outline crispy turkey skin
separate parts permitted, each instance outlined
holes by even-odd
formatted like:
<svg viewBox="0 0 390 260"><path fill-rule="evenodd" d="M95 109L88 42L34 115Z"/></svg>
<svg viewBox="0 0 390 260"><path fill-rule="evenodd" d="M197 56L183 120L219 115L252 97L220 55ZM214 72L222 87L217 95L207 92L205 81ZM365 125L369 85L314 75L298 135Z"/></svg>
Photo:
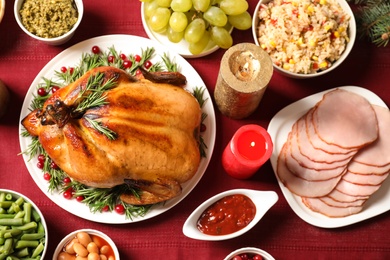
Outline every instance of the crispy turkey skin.
<svg viewBox="0 0 390 260"><path fill-rule="evenodd" d="M154 83L144 78L140 79L132 77L122 70L112 67L99 67L88 72L73 83L55 92L45 103L42 110L31 112L22 120L22 124L31 136L36 136L50 158L68 175L75 180L90 187L109 188L125 183L137 187L142 190L140 198L125 193L121 198L124 201L131 204L151 204L161 202L179 195L181 191L181 184L192 178L197 171L200 162L199 141L199 129L201 122L201 109L195 97L184 88L164 83ZM89 78L98 73L103 73L104 81L113 79L117 82L114 87L105 91L106 99L106 104L88 109L81 115L73 114L75 108L80 101L80 94L85 88ZM96 130L87 119L95 120L115 133L115 138L111 140L104 134Z"/></svg>

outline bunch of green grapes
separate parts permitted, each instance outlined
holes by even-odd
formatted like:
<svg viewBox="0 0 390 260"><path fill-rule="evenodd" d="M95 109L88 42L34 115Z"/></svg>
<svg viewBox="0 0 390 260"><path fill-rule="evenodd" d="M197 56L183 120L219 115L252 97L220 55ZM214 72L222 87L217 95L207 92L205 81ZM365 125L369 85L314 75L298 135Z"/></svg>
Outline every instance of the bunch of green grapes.
<svg viewBox="0 0 390 260"><path fill-rule="evenodd" d="M165 34L171 42L176 43L184 40L189 43L189 50L193 55L200 54L206 47L210 41L222 48L227 49L232 46L233 40L229 32L232 27L241 30L245 30L251 27L252 20L251 15L247 12L248 4L246 0L141 0L144 4L145 18L151 30L158 33Z"/></svg>

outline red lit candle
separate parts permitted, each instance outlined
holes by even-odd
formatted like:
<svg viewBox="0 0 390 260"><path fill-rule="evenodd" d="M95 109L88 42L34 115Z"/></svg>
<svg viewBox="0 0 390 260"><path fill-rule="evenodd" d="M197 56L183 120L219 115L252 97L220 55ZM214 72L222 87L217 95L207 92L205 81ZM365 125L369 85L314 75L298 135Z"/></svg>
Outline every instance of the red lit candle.
<svg viewBox="0 0 390 260"><path fill-rule="evenodd" d="M273 144L270 136L266 130L258 125L250 124L244 126L237 130L233 137L225 149L222 156L222 164L226 172L230 175L236 178L241 179L249 178L270 158L273 148Z"/></svg>

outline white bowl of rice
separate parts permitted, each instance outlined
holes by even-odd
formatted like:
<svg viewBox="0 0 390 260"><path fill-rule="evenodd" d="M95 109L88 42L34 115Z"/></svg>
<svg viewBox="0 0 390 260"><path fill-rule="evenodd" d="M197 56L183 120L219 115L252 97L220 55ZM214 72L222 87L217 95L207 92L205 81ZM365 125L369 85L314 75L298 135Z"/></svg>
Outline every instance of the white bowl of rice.
<svg viewBox="0 0 390 260"><path fill-rule="evenodd" d="M271 58L275 69L282 74L294 78L310 78L323 75L337 68L346 58L352 50L356 37L356 22L352 11L348 3L344 0L260 0L255 9L253 17L252 31L254 38L255 44L267 51Z"/></svg>

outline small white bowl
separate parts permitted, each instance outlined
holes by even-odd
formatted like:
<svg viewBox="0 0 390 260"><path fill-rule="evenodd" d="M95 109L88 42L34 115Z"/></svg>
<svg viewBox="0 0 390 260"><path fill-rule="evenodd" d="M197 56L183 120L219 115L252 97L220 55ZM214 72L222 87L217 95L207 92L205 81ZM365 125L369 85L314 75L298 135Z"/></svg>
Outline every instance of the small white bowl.
<svg viewBox="0 0 390 260"><path fill-rule="evenodd" d="M264 260L275 260L270 254L263 250L257 248L251 247L246 247L234 251L227 256L224 260L232 260L235 256L243 254L254 254L261 255L263 259Z"/></svg>
<svg viewBox="0 0 390 260"><path fill-rule="evenodd" d="M37 212L40 218L40 222L42 225L44 229L45 235L43 243L44 243L44 248L41 254L41 258L39 259L45 259L45 257L48 247L48 230L46 222L44 217L42 213L35 203L30 199L24 195L18 192L12 190L4 189L0 189L0 193L11 194L12 194L13 201L14 200L19 199L17 198L22 197L24 201L29 203L31 204L33 209Z"/></svg>
<svg viewBox="0 0 390 260"><path fill-rule="evenodd" d="M112 249L115 257L115 260L120 260L120 257L119 252L115 244L111 238L104 233L100 231L93 229L80 229L72 232L63 238L57 246L52 258L52 260L57 260L58 255L62 252L64 248L68 243L72 241L72 239L76 237L77 233L81 232L85 232L91 235L97 236L105 240Z"/></svg>
<svg viewBox="0 0 390 260"><path fill-rule="evenodd" d="M349 40L344 51L338 60L332 63L332 66L326 69L316 73L308 74L304 74L294 73L286 70L274 64L273 65L276 71L285 76L292 77L290 78L304 79L316 77L326 74L332 71L337 68L341 64L342 64L347 57L350 53L352 49L356 39L357 30L356 27L356 21L352 10L346 0L337 0L341 8L350 16L349 27ZM260 46L258 39L258 29L259 19L258 12L261 5L273 1L271 0L260 0L255 8L252 20L252 32L255 44Z"/></svg>
<svg viewBox="0 0 390 260"><path fill-rule="evenodd" d="M183 226L182 230L185 235L190 238L201 240L213 241L217 241L230 239L241 235L245 233L255 226L265 214L278 200L278 195L273 191L264 191L245 189L236 189L232 190L226 191L216 195L207 200L195 209L192 214L188 217ZM210 206L221 199L227 196L233 195L236 194L241 194L246 196L250 198L256 207L256 213L254 218L247 226L242 229L230 234L222 235L209 235L202 232L197 228L197 224L199 219L204 211Z"/></svg>
<svg viewBox="0 0 390 260"><path fill-rule="evenodd" d="M21 9L22 5L25 0L15 0L14 7L14 15L17 22L19 26L26 34L35 39L43 42L49 45L60 45L65 43L71 39L81 22L83 17L84 10L83 1L81 0L73 0L77 8L78 12L78 19L70 31L58 37L52 38L46 38L40 37L32 33L26 29L22 23L19 11Z"/></svg>
<svg viewBox="0 0 390 260"><path fill-rule="evenodd" d="M5 0L0 0L0 24L4 16L5 8Z"/></svg>

